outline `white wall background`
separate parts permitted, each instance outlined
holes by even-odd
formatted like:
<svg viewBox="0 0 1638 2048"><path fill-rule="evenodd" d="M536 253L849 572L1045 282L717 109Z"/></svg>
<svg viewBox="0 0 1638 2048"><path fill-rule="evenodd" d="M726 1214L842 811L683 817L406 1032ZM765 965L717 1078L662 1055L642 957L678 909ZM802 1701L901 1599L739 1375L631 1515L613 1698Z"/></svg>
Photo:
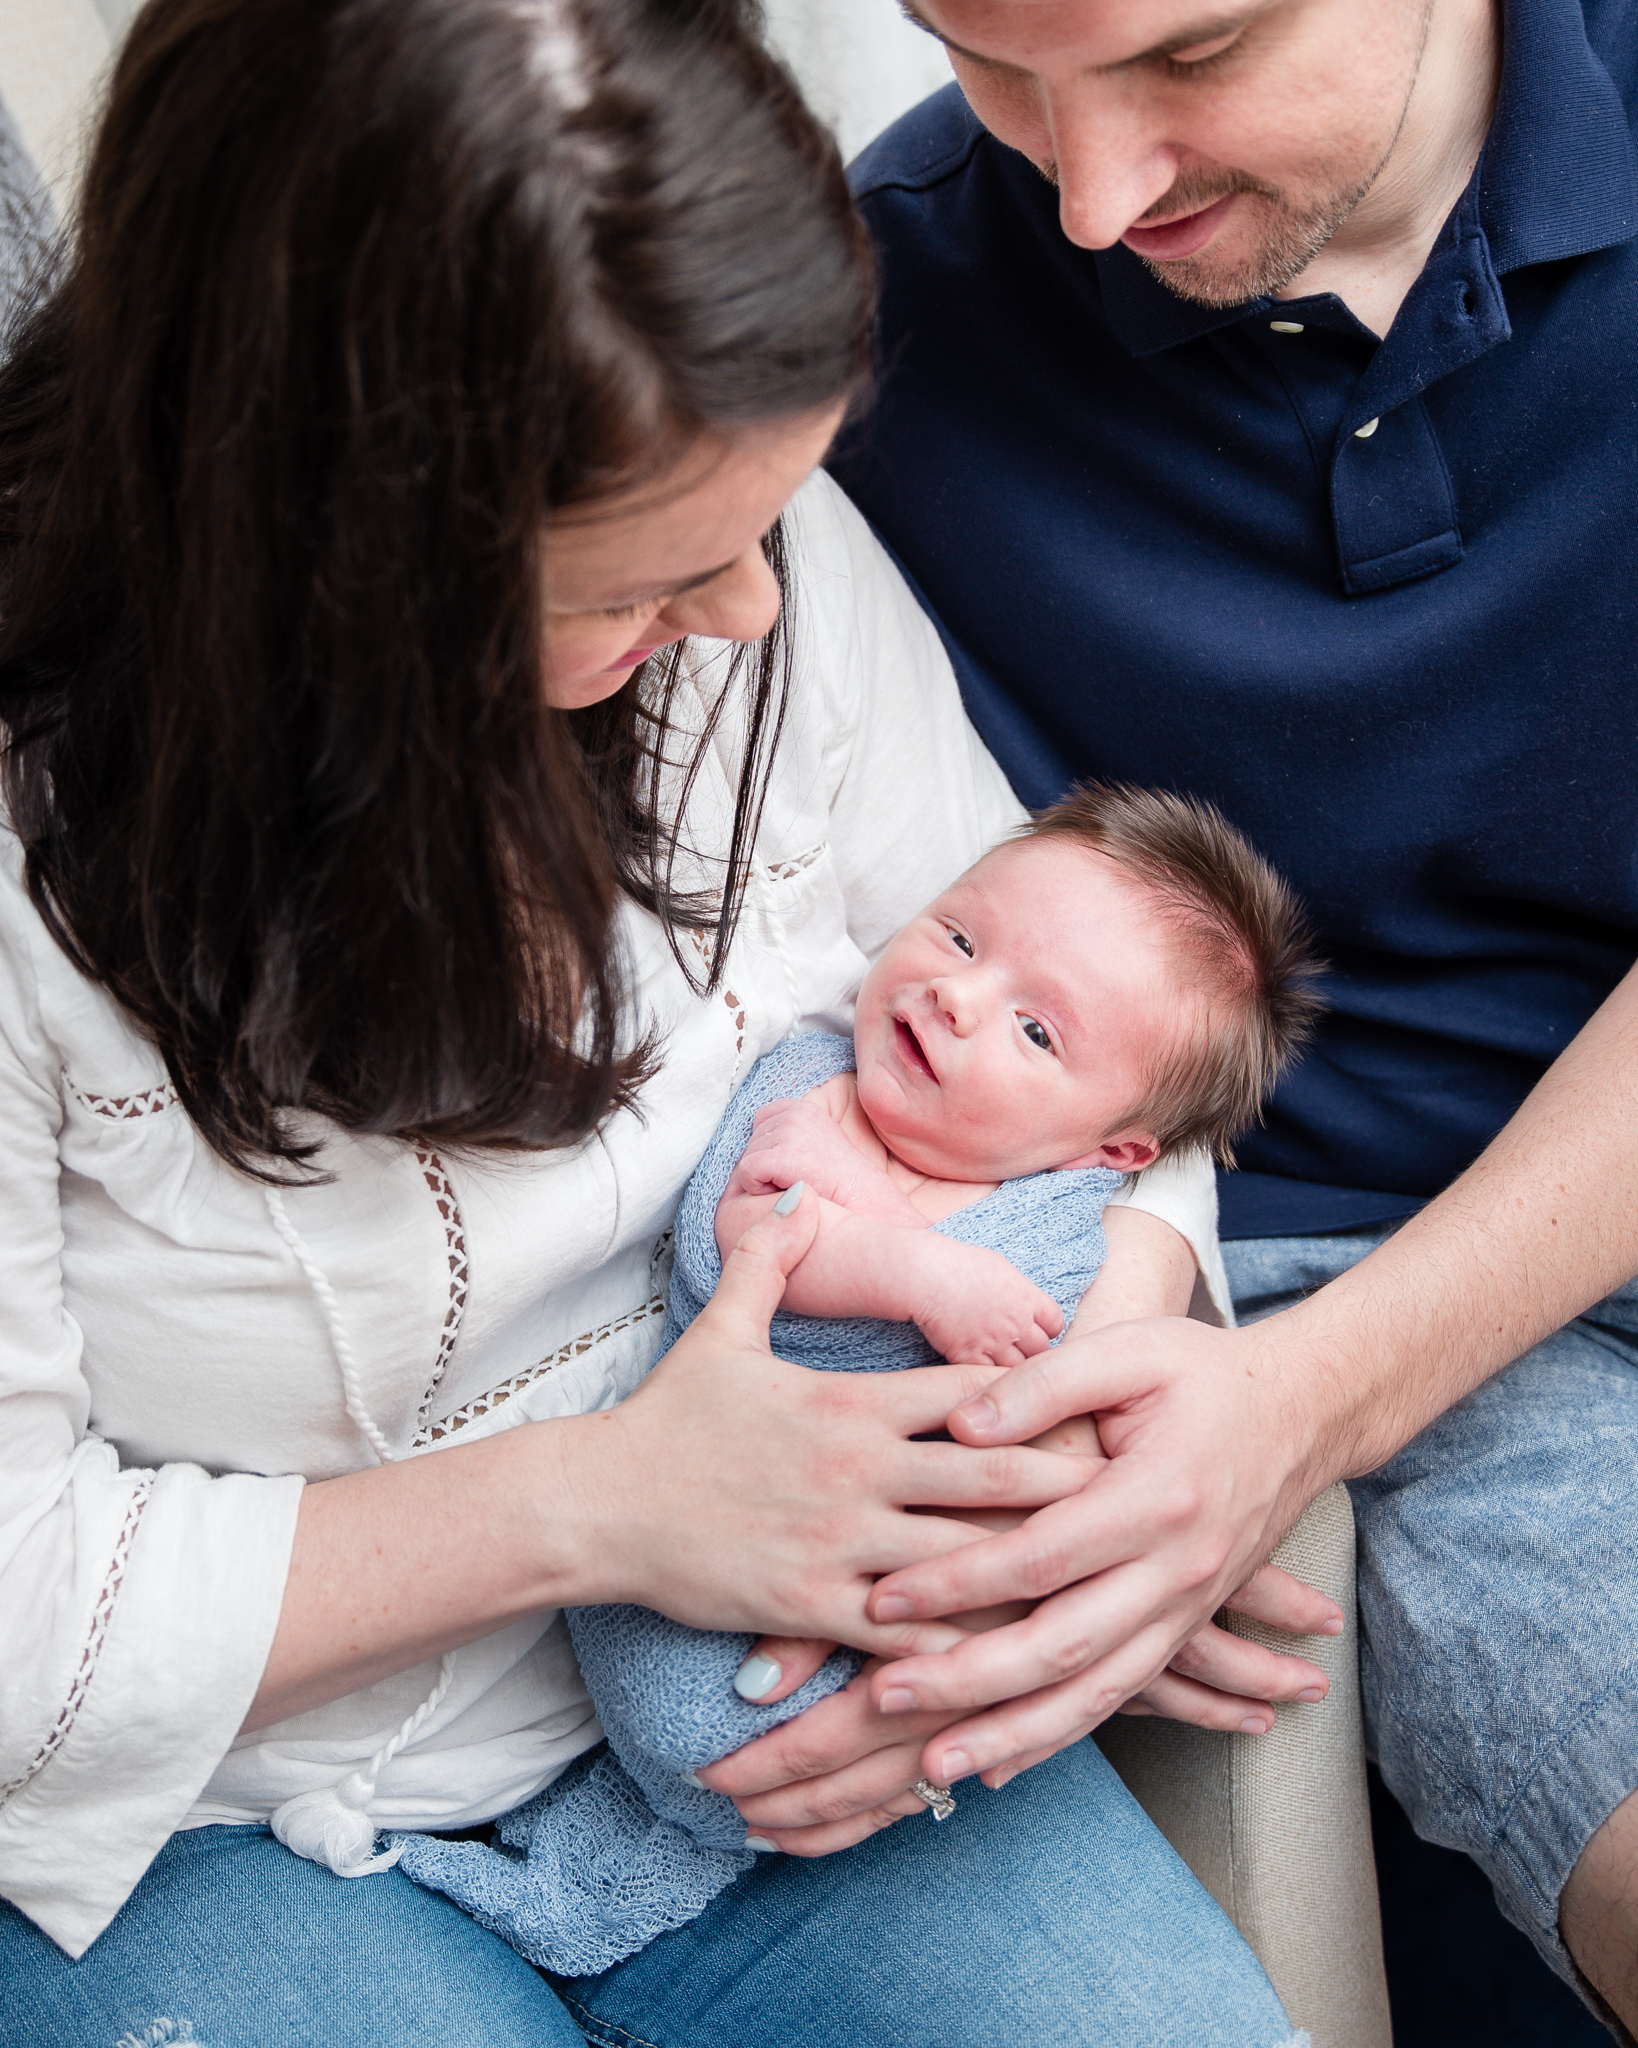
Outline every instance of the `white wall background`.
<svg viewBox="0 0 1638 2048"><path fill-rule="evenodd" d="M951 70L940 43L904 18L895 0L764 0L772 44L793 70L812 108L837 131L844 159L849 159L904 110L951 80ZM124 0L104 0L108 6L122 5Z"/></svg>
<svg viewBox="0 0 1638 2048"><path fill-rule="evenodd" d="M903 111L950 80L949 66L939 42L904 19L896 0L765 0L771 42L795 73L813 109L836 130L844 158L850 158ZM86 108L91 92L142 0L0 0L0 86L29 150L64 204L69 195L86 139Z"/></svg>

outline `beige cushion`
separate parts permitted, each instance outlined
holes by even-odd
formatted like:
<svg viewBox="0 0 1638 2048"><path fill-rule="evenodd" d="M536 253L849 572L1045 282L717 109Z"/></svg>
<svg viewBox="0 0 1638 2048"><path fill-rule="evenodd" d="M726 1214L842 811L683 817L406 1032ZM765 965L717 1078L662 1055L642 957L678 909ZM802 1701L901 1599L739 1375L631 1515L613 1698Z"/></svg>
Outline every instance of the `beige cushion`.
<svg viewBox="0 0 1638 2048"><path fill-rule="evenodd" d="M1347 1620L1341 1637L1303 1639L1302 1651L1327 1672L1332 1688L1323 1704L1278 1707L1275 1729L1261 1737L1218 1734L1159 1719L1116 1717L1096 1737L1132 1792L1256 1951L1297 2027L1309 2029L1315 2048L1390 2048L1391 2037L1367 1799L1359 1685L1352 1512L1345 1489L1338 1485L1315 1501L1275 1553L1276 1562L1340 1602ZM1232 1631L1276 1649L1291 1639L1235 1615L1222 1617Z"/></svg>

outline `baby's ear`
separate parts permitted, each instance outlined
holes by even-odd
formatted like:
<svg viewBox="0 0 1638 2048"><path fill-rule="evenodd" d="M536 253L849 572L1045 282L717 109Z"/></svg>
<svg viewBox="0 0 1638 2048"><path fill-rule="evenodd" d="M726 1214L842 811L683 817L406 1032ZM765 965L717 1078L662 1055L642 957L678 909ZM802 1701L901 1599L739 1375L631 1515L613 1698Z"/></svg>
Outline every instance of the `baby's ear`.
<svg viewBox="0 0 1638 2048"><path fill-rule="evenodd" d="M1122 1173L1135 1173L1151 1165L1159 1155L1159 1146L1153 1135L1142 1130L1117 1135L1104 1141L1084 1155L1066 1162L1057 1171L1103 1167Z"/></svg>

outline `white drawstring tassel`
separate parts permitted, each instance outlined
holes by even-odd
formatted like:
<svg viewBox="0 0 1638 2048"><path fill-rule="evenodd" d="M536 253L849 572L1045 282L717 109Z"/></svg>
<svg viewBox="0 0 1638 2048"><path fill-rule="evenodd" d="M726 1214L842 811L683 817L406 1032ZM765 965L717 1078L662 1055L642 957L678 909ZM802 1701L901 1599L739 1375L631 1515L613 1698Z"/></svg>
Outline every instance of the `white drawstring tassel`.
<svg viewBox="0 0 1638 2048"><path fill-rule="evenodd" d="M360 1769L355 1769L334 1785L297 1795L281 1804L269 1818L273 1834L296 1854L323 1864L342 1877L357 1877L388 1869L398 1862L403 1844L379 1855L373 1853L377 1830L369 1812L381 1771L414 1737L446 1697L454 1675L456 1656L452 1651L442 1658L437 1682L430 1694ZM269 1187L263 1190L273 1226L297 1263L320 1306L341 1377L346 1411L383 1466L396 1461L395 1455L363 1399L354 1355L330 1280L290 1220L279 1190Z"/></svg>
<svg viewBox="0 0 1638 2048"><path fill-rule="evenodd" d="M353 1770L337 1784L294 1796L274 1811L269 1822L274 1835L296 1854L329 1867L337 1876L353 1878L388 1869L399 1860L404 1844L378 1855L373 1854L377 1830L369 1812L380 1772L416 1734L441 1703L453 1679L456 1659L453 1652L444 1654L435 1688L361 1770Z"/></svg>

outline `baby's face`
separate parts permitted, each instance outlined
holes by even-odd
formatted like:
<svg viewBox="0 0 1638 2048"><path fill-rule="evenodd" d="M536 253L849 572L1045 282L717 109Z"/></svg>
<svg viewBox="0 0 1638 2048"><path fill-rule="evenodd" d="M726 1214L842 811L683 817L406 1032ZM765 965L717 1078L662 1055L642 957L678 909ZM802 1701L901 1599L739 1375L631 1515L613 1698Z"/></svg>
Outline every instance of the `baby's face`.
<svg viewBox="0 0 1638 2048"><path fill-rule="evenodd" d="M1128 1172L1149 1163L1155 1152L1152 1135L1119 1123L1146 1090L1150 1063L1188 1021L1169 944L1149 896L1104 857L1063 838L1012 841L991 853L895 936L867 978L859 997L855 1034L860 1104L897 1157L920 1172L961 1181L996 1181L1068 1165L1108 1165Z"/></svg>

